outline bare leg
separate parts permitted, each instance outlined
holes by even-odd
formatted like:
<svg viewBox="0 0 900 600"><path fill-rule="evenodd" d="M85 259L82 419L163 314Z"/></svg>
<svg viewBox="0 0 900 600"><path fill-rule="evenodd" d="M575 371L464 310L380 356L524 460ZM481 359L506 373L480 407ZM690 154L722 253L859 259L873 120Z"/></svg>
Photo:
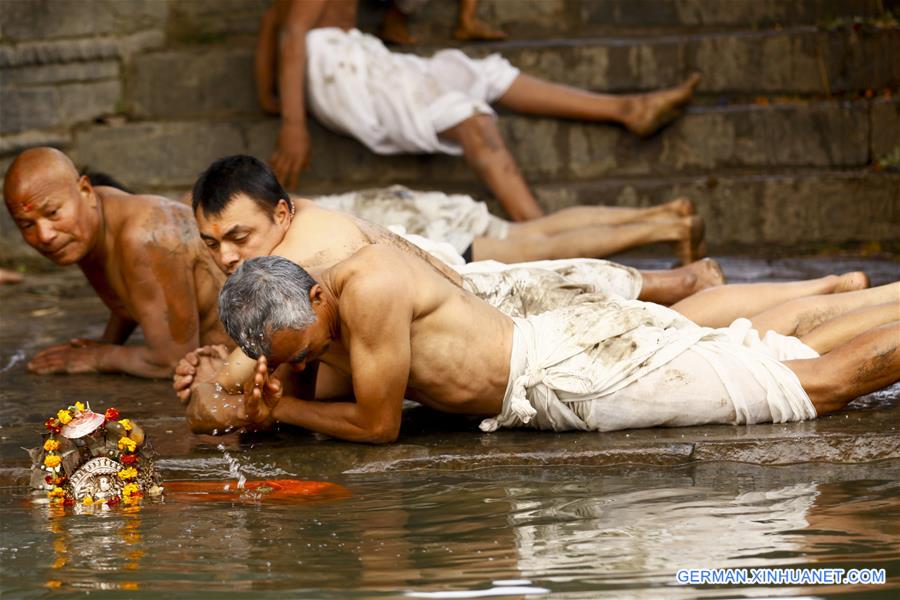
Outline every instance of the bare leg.
<svg viewBox="0 0 900 600"><path fill-rule="evenodd" d="M771 330L784 335L803 336L819 325L854 310L865 307L896 302L900 299L900 282L874 288L822 296L820 295L796 299L765 311L751 318L753 325L762 335Z"/></svg>
<svg viewBox="0 0 900 600"><path fill-rule="evenodd" d="M676 269L653 271L641 271L642 279L642 285L639 300L665 305L671 305L702 290L715 286L719 286L725 283L724 274L716 261L710 258L705 258Z"/></svg>
<svg viewBox="0 0 900 600"><path fill-rule="evenodd" d="M796 374L820 416L840 409L857 397L884 388L900 379L900 322L893 322L862 333L823 356L815 359L788 361L784 363Z"/></svg>
<svg viewBox="0 0 900 600"><path fill-rule="evenodd" d="M611 207L607 206L577 206L566 208L542 217L521 223L515 223L510 226L508 237L532 237L536 235L551 235L571 230L592 226L617 225L652 219L667 220L693 215L695 210L692 202L686 198L676 198L675 200L656 206L645 208Z"/></svg>
<svg viewBox="0 0 900 600"><path fill-rule="evenodd" d="M549 236L522 237L502 239L476 238L472 247L473 260L491 259L506 263L511 263L541 260L587 257L600 258L632 248L657 242L690 240L695 229L693 224L697 217L685 217L667 223L647 222L620 225L612 227L602 226L587 227Z"/></svg>
<svg viewBox="0 0 900 600"><path fill-rule="evenodd" d="M504 208L515 221L523 221L543 216L543 211L531 193L512 156L509 152L492 117L487 115L476 115L441 133L442 137L455 141L461 145L466 160L480 178L487 185Z"/></svg>
<svg viewBox="0 0 900 600"><path fill-rule="evenodd" d="M679 86L661 91L634 95L613 95L599 94L549 82L523 74L518 76L507 91L497 100L500 104L518 112L547 116L601 122L618 122L637 135L644 136L651 134L673 117L676 110L690 100L701 77L696 72Z"/></svg>
<svg viewBox="0 0 900 600"><path fill-rule="evenodd" d="M894 321L900 321L900 302L896 302L856 309L829 321L817 327L799 339L822 355L845 343L863 331L869 330Z"/></svg>
<svg viewBox="0 0 900 600"><path fill-rule="evenodd" d="M476 15L477 11L478 0L460 0L459 5L459 14L457 26L454 32L454 37L459 40L465 41L470 40L501 40L507 37L504 32L493 28L478 19Z"/></svg>
<svg viewBox="0 0 900 600"><path fill-rule="evenodd" d="M833 293L850 285L865 287L867 280L863 274L856 272L839 276L833 275L807 281L741 284L734 284L709 288L699 292L672 305L672 309L677 311L700 325L710 327L725 327L739 317L752 317L774 307L773 312L783 310L782 305L793 300ZM778 313L780 318L787 319L789 315ZM759 330L761 334L774 327ZM780 334L785 332L777 329Z"/></svg>

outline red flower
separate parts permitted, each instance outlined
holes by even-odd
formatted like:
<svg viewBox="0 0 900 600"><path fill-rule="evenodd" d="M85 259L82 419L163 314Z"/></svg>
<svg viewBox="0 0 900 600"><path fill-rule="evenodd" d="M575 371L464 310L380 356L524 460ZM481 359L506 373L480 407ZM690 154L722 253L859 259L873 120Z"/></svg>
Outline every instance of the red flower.
<svg viewBox="0 0 900 600"><path fill-rule="evenodd" d="M120 503L121 499L117 496L114 496L107 501L108 506L114 506Z"/></svg>
<svg viewBox="0 0 900 600"><path fill-rule="evenodd" d="M54 477L50 475L46 476L45 477L45 482L48 484L53 484L54 480Z"/></svg>
<svg viewBox="0 0 900 600"><path fill-rule="evenodd" d="M59 433L62 427L58 420L52 416L44 422L44 426L49 430L54 433Z"/></svg>
<svg viewBox="0 0 900 600"><path fill-rule="evenodd" d="M108 421L115 421L119 419L120 415L119 411L115 408L110 408L106 409L104 417Z"/></svg>
<svg viewBox="0 0 900 600"><path fill-rule="evenodd" d="M138 461L138 456L133 454L121 454L120 459L121 463L125 465L129 465L133 464Z"/></svg>

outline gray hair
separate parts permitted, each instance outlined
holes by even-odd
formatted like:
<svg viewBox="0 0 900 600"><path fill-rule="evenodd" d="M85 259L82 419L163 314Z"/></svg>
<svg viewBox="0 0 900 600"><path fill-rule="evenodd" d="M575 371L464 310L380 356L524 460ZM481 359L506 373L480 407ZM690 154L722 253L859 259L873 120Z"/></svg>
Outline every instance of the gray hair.
<svg viewBox="0 0 900 600"><path fill-rule="evenodd" d="M245 354L254 359L270 353L272 332L284 329L302 330L315 322L316 316L310 303L309 291L317 283L302 267L282 257L265 256L246 260L226 281L219 295L219 317L229 335L240 347Z"/></svg>

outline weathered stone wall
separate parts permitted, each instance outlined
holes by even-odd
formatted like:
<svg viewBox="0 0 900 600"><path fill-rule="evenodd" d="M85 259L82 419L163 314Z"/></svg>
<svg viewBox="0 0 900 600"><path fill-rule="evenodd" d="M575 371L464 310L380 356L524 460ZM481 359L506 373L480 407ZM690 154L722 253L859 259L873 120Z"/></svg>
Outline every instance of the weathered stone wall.
<svg viewBox="0 0 900 600"><path fill-rule="evenodd" d="M573 85L614 92L647 90L676 83L696 69L705 75L696 101L683 118L650 139L639 140L616 127L502 114L499 123L524 172L548 210L579 203L643 205L688 193L709 221L708 235L713 248L762 246L777 249L855 242L891 243L900 237L900 174L890 171L900 160L900 32L884 14L900 5L896 0L483 0L481 16L511 33L510 42L467 46L463 49L478 56L499 50L524 71ZM263 115L256 104L252 83L253 42L265 0L0 0L0 172L24 148L43 144L61 147L81 165L106 171L138 190L172 194L184 191L212 158L246 151L266 159L276 140L278 121ZM395 183L488 196L461 159L442 156L376 157L354 141L312 125L313 162L302 178L300 192L328 191ZM457 0L432 0L412 22L425 54L449 43ZM0 221L0 259L28 254L4 211ZM361 26L374 28L384 4L362 0Z"/></svg>

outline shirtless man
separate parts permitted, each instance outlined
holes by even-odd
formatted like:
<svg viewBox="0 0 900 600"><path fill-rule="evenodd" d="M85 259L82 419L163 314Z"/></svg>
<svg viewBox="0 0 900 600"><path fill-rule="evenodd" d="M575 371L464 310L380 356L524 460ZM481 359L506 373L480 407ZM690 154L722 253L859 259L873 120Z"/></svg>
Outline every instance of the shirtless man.
<svg viewBox="0 0 900 600"><path fill-rule="evenodd" d="M301 265L318 264L327 268L368 244L386 242L421 258L422 253L404 240L376 226L343 213L325 210L307 199L290 199L268 167L251 156L231 156L215 161L197 181L192 196L200 233L220 269L230 274L246 259L273 254L283 256ZM529 280L528 269L520 268L512 276L468 269L463 278L444 264L426 255L433 267L453 283L475 293L508 314L519 317L564 305L570 296L582 290L616 293L625 297L676 304L672 308L707 326L726 326L739 316L756 314L784 302L816 294L827 294L866 287L865 274L855 273L800 282L747 284L711 287L706 263L666 272L639 271L604 261L553 261L539 264L540 269L555 269L566 275L565 281L546 284L539 279ZM189 415L218 411L224 424L229 422L216 398L216 384L226 390L236 389L252 375L251 363L236 349L229 358L226 349L206 347L190 353L178 364L173 386L182 401L191 400Z"/></svg>
<svg viewBox="0 0 900 600"><path fill-rule="evenodd" d="M689 100L700 78L696 74L677 87L653 93L628 96L602 95L548 82L522 74L498 54L476 61L455 50L445 50L426 60L411 55L391 54L376 38L356 32L357 0L276 0L262 19L256 54L256 90L262 109L282 117L281 133L270 161L280 180L295 188L299 173L309 162L310 141L306 123L306 104L319 121L340 132L354 136L378 154L443 152L462 155L515 221L529 220L543 214L503 141L489 104L495 101L506 108L521 113L598 122L617 122L639 136L652 134L681 106Z"/></svg>
<svg viewBox="0 0 900 600"><path fill-rule="evenodd" d="M409 16L422 10L429 0L392 0L391 4L385 14L379 29L379 37L390 44L407 45L415 44L417 40L409 30L408 25ZM493 41L502 40L507 37L504 32L491 26L477 18L478 0L460 0L457 22L453 34L454 38L461 41L471 41L476 40Z"/></svg>
<svg viewBox="0 0 900 600"><path fill-rule="evenodd" d="M836 411L858 396L884 387L900 379L900 284L894 284L888 305L873 307L881 316L865 321L872 329L832 335L824 357L781 360L731 339L729 330L702 329L666 307L593 295L570 306L525 319L512 319L450 283L420 259L386 246L371 245L331 268L310 274L290 261L276 256L247 260L227 281L220 295L220 316L227 331L248 356L258 359L254 384L243 397L244 422L262 428L283 422L349 441L383 443L395 441L399 435L403 398L409 398L441 411L487 417L481 430L521 426L558 430L597 430L718 423L784 422L802 420ZM291 395L268 369L284 365L301 372L318 361L352 377L351 403L307 399L313 396Z"/></svg>
<svg viewBox="0 0 900 600"><path fill-rule="evenodd" d="M27 243L60 267L76 263L111 313L101 340L77 339L45 349L36 354L28 365L30 371L38 374L99 372L124 373L142 377L169 377L180 357L200 344L230 344L217 318L217 294L225 278L202 243L189 207L158 196L135 196L111 187L93 187L87 176L80 176L68 157L53 148L34 148L21 153L9 168L4 181L4 198L9 212ZM123 346L136 327L142 327L145 344Z"/></svg>

